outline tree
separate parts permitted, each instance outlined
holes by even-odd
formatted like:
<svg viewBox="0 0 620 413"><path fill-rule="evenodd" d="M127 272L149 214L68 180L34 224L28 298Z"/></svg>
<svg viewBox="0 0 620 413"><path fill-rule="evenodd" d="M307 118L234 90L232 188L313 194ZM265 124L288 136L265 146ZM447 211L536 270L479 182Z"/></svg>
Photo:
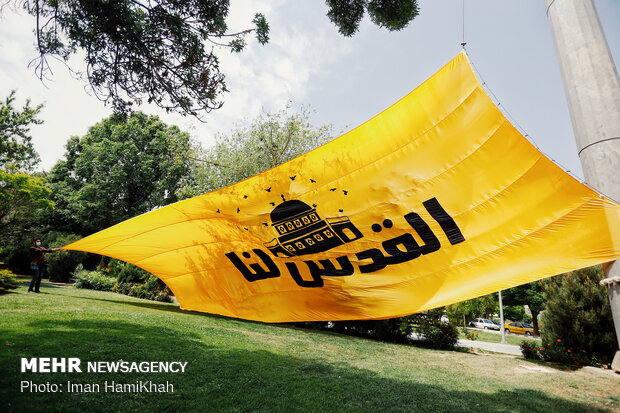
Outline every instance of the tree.
<svg viewBox="0 0 620 413"><path fill-rule="evenodd" d="M27 100L25 104L20 111L14 107L15 95L14 89L0 106L0 168L4 170L17 170L30 171L39 163L39 157L32 144L32 139L29 133L31 125L35 125L43 123L37 117L43 106L39 105L35 107L30 107L30 100Z"/></svg>
<svg viewBox="0 0 620 413"><path fill-rule="evenodd" d="M489 318L491 314L497 311L498 307L498 300L496 294L490 294L488 295L453 304L446 307L449 319L456 323L462 320L464 328L466 326L466 322L476 317L480 317Z"/></svg>
<svg viewBox="0 0 620 413"><path fill-rule="evenodd" d="M328 16L331 21L338 27L341 34L347 36L351 36L358 30L359 24L366 11L374 23L391 31L404 29L419 13L417 0L325 0L329 7Z"/></svg>
<svg viewBox="0 0 620 413"><path fill-rule="evenodd" d="M184 180L183 189L179 192L183 198L198 195L227 186L271 168L313 149L329 140L332 132L331 126L313 127L309 122L310 110L303 107L299 113L293 113L288 105L285 109L275 113L263 113L247 126L238 128L228 135L218 135L214 146L205 150L198 148L192 157L194 161L190 172Z"/></svg>
<svg viewBox="0 0 620 413"><path fill-rule="evenodd" d="M539 282L534 282L511 288L504 292L503 301L506 305L527 305L532 314L532 320L534 332L534 335L539 335L538 315L545 309L546 301L541 286Z"/></svg>
<svg viewBox="0 0 620 413"><path fill-rule="evenodd" d="M220 107L222 94L227 91L224 74L220 72L216 50L223 48L238 53L245 48L247 34L254 32L259 43L264 44L269 41L269 26L262 13L255 13L253 28L231 33L226 22L229 9L229 0L190 0L186 1L164 0L155 1L143 0L89 1L54 0L13 0L36 19L36 47L39 55L33 62L37 75L42 79L51 73L48 61L50 57L67 63L72 56L79 52L84 54L85 67L73 71L89 82L90 88L99 99L112 104L117 114L127 113L132 104L153 103L165 109L193 115L202 119L204 114ZM401 30L418 14L417 0L327 0L329 19L338 26L340 33L350 37L356 31L366 10L374 23L389 30Z"/></svg>
<svg viewBox="0 0 620 413"><path fill-rule="evenodd" d="M546 309L542 315L545 327L542 333L542 341L552 346L559 342L565 354L557 354L549 352L550 357L561 360L565 359L569 350L574 358L585 360L589 363L594 364L609 362L617 349L617 344L611 312L606 289L598 283L605 277L600 266L581 269L541 281L542 292L547 303Z"/></svg>
<svg viewBox="0 0 620 413"><path fill-rule="evenodd" d="M13 243L19 239L28 238L36 232L36 222L39 221L44 212L52 210L54 204L49 200L51 191L46 185L42 177L31 176L22 172L7 172L0 169L0 244L7 245Z"/></svg>
<svg viewBox="0 0 620 413"><path fill-rule="evenodd" d="M52 208L52 204L49 199L50 191L46 185L43 177L27 175L39 163L39 158L32 144L32 139L29 133L31 125L43 123L37 117L43 105L31 107L28 99L21 110L14 107L15 91L11 91L3 103L0 103L0 243L5 246L10 244L14 245L18 240L31 235L36 231L36 222L43 212Z"/></svg>
<svg viewBox="0 0 620 413"><path fill-rule="evenodd" d="M54 0L16 0L36 21L36 46L39 56L33 61L37 75L42 79L51 73L48 61L50 57L66 62L78 51L84 52L85 68L75 72L88 81L93 92L102 101L112 103L117 113L124 113L133 102L138 104L145 100L166 109L199 116L199 112L208 112L221 106L220 96L227 89L213 46L219 46L238 52L244 48L246 35L254 31L258 40L262 45L268 41L269 27L263 15L257 12L253 20L254 28L232 33L228 32L226 21L229 8L229 0L190 0L186 1L164 0L156 1L142 0L88 1Z"/></svg>
<svg viewBox="0 0 620 413"><path fill-rule="evenodd" d="M56 207L50 219L56 229L86 235L161 206L177 201L176 193L182 177L187 173L188 161L185 154L189 151L190 139L188 134L179 130L176 126L168 126L154 116L148 116L142 113L135 113L125 120L112 116L91 127L85 137L72 137L66 144L65 159L58 162L52 169L48 177L53 193L52 197Z"/></svg>

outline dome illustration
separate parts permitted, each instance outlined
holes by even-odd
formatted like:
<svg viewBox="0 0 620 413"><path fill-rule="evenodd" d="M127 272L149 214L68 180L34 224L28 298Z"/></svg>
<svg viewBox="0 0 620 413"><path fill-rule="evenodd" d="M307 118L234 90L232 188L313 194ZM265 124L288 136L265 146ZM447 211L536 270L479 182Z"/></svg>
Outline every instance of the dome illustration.
<svg viewBox="0 0 620 413"><path fill-rule="evenodd" d="M363 237L362 233L352 224L348 217L342 217L321 219L316 209L299 200L288 200L276 206L270 214L272 225L278 237L264 244L276 257L288 257L319 253Z"/></svg>

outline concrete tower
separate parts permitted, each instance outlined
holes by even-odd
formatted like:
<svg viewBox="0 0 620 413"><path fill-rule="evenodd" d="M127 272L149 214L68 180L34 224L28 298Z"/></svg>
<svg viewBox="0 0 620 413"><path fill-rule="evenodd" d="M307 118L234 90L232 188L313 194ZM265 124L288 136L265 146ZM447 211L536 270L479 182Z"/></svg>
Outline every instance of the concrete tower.
<svg viewBox="0 0 620 413"><path fill-rule="evenodd" d="M592 0L545 0L547 12L559 60L567 100L580 158L586 181L590 186L618 202L620 198L620 81L594 5ZM601 284L607 285L616 332L620 347L620 260L604 265L606 277ZM617 352L611 367L620 372L620 351Z"/></svg>

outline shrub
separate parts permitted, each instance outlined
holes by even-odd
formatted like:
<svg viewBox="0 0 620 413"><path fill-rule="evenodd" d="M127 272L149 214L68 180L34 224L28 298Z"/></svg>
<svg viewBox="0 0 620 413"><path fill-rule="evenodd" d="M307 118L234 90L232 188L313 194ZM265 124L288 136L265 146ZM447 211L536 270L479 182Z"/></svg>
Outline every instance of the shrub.
<svg viewBox="0 0 620 413"><path fill-rule="evenodd" d="M137 266L127 263L123 263L119 266L119 264L111 263L112 267L109 265L108 267L118 272L118 281L122 283L143 283L147 281L151 275L150 273Z"/></svg>
<svg viewBox="0 0 620 413"><path fill-rule="evenodd" d="M441 313L434 310L428 312L428 317L422 318L417 332L422 336L422 344L435 349L448 349L453 350L458 340L458 331L456 327L449 323L442 323L439 318Z"/></svg>
<svg viewBox="0 0 620 413"><path fill-rule="evenodd" d="M477 340L479 336L478 332L471 330L466 329L465 331L465 335L466 339L475 341L476 340Z"/></svg>
<svg viewBox="0 0 620 413"><path fill-rule="evenodd" d="M563 363L577 366L588 365L600 366L602 363L601 359L595 354L589 354L583 350L573 350L567 347L561 338L553 342L543 342L540 347L536 347L535 343L523 341L521 345L521 350L524 357L531 359Z"/></svg>
<svg viewBox="0 0 620 413"><path fill-rule="evenodd" d="M116 282L114 278L108 276L98 271L79 270L75 274L76 282L74 287L79 288L96 290L105 291L112 291L113 288Z"/></svg>
<svg viewBox="0 0 620 413"><path fill-rule="evenodd" d="M386 341L404 342L411 333L412 329L408 317L401 317L382 320L373 320L373 336L378 339Z"/></svg>
<svg viewBox="0 0 620 413"><path fill-rule="evenodd" d="M123 261L117 259L111 258L113 259L110 259L107 265L101 270L105 273L110 276L113 276L117 278L119 277L124 268L127 263Z"/></svg>
<svg viewBox="0 0 620 413"><path fill-rule="evenodd" d="M45 259L47 263L47 270L50 281L63 282L69 282L73 273L76 269L86 258L88 254L86 252L62 250L51 254L46 254ZM56 231L51 231L43 236L42 241L44 247L51 248L55 248L60 247L81 239L79 235L64 233Z"/></svg>
<svg viewBox="0 0 620 413"><path fill-rule="evenodd" d="M606 288L601 286L599 282L603 277L602 267L598 266L574 271L568 274L563 274L541 282L544 294L547 301L546 311L542 315L544 326L542 333L543 349L543 356L545 360L563 362L572 364L576 363L597 365L610 362L617 348L617 343Z"/></svg>
<svg viewBox="0 0 620 413"><path fill-rule="evenodd" d="M24 239L22 241L6 247L3 251L2 258L12 272L23 274L31 274L30 264L31 260L29 249L32 244L32 239Z"/></svg>
<svg viewBox="0 0 620 413"><path fill-rule="evenodd" d="M15 274L10 271L5 269L0 269L0 294L4 294L8 293L12 289L16 289L18 286L18 282Z"/></svg>
<svg viewBox="0 0 620 413"><path fill-rule="evenodd" d="M161 280L154 276L147 273L149 278L143 283L118 282L113 286L112 291L122 294L150 300L165 302L171 302L171 292L167 286Z"/></svg>
<svg viewBox="0 0 620 413"><path fill-rule="evenodd" d="M411 332L410 321L408 317L401 317L392 319L376 320L362 320L342 321L332 322L333 330L337 332L352 335L372 338L384 341L399 342L405 342L408 336Z"/></svg>
<svg viewBox="0 0 620 413"><path fill-rule="evenodd" d="M521 346L521 351L524 357L528 359L540 359L539 349L537 348L536 347L536 342L522 341Z"/></svg>

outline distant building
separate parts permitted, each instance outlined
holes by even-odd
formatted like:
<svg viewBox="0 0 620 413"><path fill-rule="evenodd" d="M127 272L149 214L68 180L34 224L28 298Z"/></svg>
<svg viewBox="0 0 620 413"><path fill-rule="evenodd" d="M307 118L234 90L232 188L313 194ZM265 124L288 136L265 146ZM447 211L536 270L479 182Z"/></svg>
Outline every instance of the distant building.
<svg viewBox="0 0 620 413"><path fill-rule="evenodd" d="M323 221L315 209L300 200L288 200L276 206L270 215L273 227L278 235L278 237L269 242L264 244L275 256L284 258L317 253L325 251L337 246L362 238L362 234L347 217L328 218Z"/></svg>

